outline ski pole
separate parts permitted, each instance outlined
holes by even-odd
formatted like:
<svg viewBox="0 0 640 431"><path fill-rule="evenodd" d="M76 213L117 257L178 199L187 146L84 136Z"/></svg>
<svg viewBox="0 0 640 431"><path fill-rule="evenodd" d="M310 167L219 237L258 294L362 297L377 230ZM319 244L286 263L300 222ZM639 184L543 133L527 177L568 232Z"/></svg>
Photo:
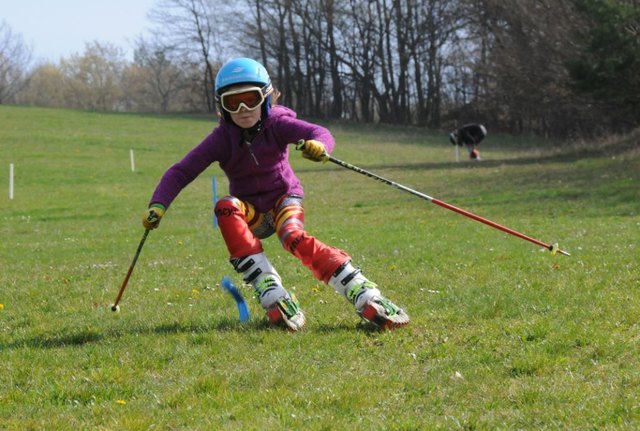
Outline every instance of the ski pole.
<svg viewBox="0 0 640 431"><path fill-rule="evenodd" d="M369 177L419 197L446 209L453 211L464 216L480 222L497 229L535 244L548 249L554 255L557 253L567 256L571 256L568 252L559 248L557 244L548 244L502 225L485 218L477 215L415 190L403 185L380 176L361 168L343 161L325 153L325 159L340 166ZM299 141L296 147L299 150L304 149L304 141Z"/></svg>
<svg viewBox="0 0 640 431"><path fill-rule="evenodd" d="M115 312L119 311L119 303L135 266L143 246L150 231L150 229L146 229L142 237L135 254L132 262L124 279L117 296L115 301L111 308L111 310Z"/></svg>

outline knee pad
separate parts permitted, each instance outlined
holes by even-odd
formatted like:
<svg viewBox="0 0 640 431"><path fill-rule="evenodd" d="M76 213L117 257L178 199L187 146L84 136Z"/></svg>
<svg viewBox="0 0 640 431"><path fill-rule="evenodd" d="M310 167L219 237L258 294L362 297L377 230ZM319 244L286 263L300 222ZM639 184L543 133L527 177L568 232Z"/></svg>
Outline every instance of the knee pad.
<svg viewBox="0 0 640 431"><path fill-rule="evenodd" d="M304 228L304 209L301 203L301 198L290 197L280 201L277 206L275 220L275 228L283 247L293 253L295 250L295 243L300 241L300 238L305 235Z"/></svg>

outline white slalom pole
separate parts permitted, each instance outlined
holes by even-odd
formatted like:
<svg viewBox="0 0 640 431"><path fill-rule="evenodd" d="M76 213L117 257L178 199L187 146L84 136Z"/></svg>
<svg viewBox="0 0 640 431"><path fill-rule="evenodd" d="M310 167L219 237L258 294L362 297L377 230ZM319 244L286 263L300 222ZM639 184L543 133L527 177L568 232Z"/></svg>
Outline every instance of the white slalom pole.
<svg viewBox="0 0 640 431"><path fill-rule="evenodd" d="M455 145L455 158L456 162L459 162L459 146L457 145Z"/></svg>
<svg viewBox="0 0 640 431"><path fill-rule="evenodd" d="M12 162L9 167L9 199L13 201L14 195L14 165Z"/></svg>
<svg viewBox="0 0 640 431"><path fill-rule="evenodd" d="M130 149L130 159L131 171L134 172L135 170L134 153L133 149Z"/></svg>

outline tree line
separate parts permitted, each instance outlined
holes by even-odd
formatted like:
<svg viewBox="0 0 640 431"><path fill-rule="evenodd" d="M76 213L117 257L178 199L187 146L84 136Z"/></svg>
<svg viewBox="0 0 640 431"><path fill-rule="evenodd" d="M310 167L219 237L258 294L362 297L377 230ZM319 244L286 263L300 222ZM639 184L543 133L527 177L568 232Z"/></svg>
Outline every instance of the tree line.
<svg viewBox="0 0 640 431"><path fill-rule="evenodd" d="M0 102L97 110L139 112L213 112L215 108L212 91L215 74L226 59L240 55L254 58L264 63L282 94L280 102L297 110L300 116L447 129L471 121L483 121L493 130L561 137L632 129L640 123L640 0L373 0L245 0L236 3L217 0L158 0L149 16L155 28L135 42L133 60L126 60L120 48L98 42L89 43L83 52L58 61L29 67L28 51L5 25L0 25Z"/></svg>

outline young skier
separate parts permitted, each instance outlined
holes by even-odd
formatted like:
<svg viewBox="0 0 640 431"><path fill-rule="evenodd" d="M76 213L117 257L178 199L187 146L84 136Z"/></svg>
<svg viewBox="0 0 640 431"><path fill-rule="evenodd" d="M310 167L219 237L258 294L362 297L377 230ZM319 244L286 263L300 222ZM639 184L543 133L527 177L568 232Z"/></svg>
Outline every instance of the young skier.
<svg viewBox="0 0 640 431"><path fill-rule="evenodd" d="M471 159L480 160L479 152L477 147L487 134L486 128L480 124L468 124L450 133L449 137L450 141L453 145L466 146L469 153L469 158Z"/></svg>
<svg viewBox="0 0 640 431"><path fill-rule="evenodd" d="M315 278L330 285L349 300L363 319L380 328L390 329L406 325L410 318L404 311L383 296L375 283L367 279L345 251L329 246L304 230L303 189L288 160L290 144L302 141L302 156L313 161L323 161L336 145L331 133L323 127L298 119L294 111L276 104L279 93L273 86L266 70L260 63L248 58L236 58L223 65L215 79L215 98L220 117L219 125L181 160L165 172L155 190L143 218L144 228L155 229L178 193L213 163L217 161L228 178L230 195L219 200L215 207L215 214L234 269L251 285L270 322L284 325L295 332L305 325L305 316L296 298L285 289L281 277L265 255L261 241L275 233L284 248L298 258L312 273Z"/></svg>

